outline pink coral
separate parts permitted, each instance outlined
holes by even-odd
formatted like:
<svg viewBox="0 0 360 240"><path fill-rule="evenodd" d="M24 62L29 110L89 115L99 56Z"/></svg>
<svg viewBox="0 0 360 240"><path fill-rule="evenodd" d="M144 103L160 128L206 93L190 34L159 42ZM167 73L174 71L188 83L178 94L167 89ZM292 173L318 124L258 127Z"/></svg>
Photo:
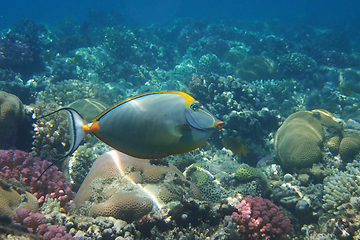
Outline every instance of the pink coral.
<svg viewBox="0 0 360 240"><path fill-rule="evenodd" d="M40 204L44 202L45 198L56 198L59 200L62 207L67 207L75 195L75 194L71 189L71 184L63 178L63 173L55 166L53 166L44 173L40 180L36 181L45 168L51 164L51 162L34 157L28 153L20 150L0 150L0 178L7 180L15 180L25 182L26 185L31 187L33 193L37 198Z"/></svg>
<svg viewBox="0 0 360 240"><path fill-rule="evenodd" d="M268 199L264 199L260 197L254 197L248 196L240 202L236 207L239 212L233 212L232 215L233 220L237 223L239 230L249 238L247 239L262 239L266 240L275 239L287 239L287 235L293 233L293 227L289 219L283 216L278 207Z"/></svg>

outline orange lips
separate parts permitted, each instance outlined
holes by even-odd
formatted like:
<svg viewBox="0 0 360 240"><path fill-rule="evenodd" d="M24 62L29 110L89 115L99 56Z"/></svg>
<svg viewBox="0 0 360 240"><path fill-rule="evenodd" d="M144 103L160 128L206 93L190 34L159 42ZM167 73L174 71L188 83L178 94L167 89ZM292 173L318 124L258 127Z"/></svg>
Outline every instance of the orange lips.
<svg viewBox="0 0 360 240"><path fill-rule="evenodd" d="M222 128L223 127L219 125L223 124L223 121L219 121L221 122L216 123L216 127L221 130Z"/></svg>

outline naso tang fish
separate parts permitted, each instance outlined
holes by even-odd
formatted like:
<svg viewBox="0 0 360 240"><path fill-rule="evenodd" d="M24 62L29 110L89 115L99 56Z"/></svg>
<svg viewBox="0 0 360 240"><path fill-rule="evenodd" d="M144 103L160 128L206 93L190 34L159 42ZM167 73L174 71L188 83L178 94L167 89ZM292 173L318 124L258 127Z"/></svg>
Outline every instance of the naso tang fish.
<svg viewBox="0 0 360 240"><path fill-rule="evenodd" d="M69 108L63 108L57 111L68 111L71 122L72 139L69 151L66 155L67 156L75 151L86 134L91 133L110 146L122 152L134 157L143 158L160 158L175 154L185 153L197 148L203 144L215 130L220 129L223 122L218 119L209 112L202 104L186 93L174 91L168 92L154 92L142 94L127 99L109 108L97 116L89 123L84 120L76 110Z"/></svg>

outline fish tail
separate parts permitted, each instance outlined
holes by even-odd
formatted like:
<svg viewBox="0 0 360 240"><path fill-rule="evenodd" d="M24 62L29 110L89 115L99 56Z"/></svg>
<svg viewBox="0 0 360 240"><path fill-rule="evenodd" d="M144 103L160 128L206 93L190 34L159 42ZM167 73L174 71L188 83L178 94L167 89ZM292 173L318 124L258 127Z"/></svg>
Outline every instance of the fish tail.
<svg viewBox="0 0 360 240"><path fill-rule="evenodd" d="M62 108L58 110L44 116L39 117L38 119L44 118L52 115L56 113L61 111L65 111L68 113L69 121L70 121L69 125L69 129L71 137L71 140L69 149L66 154L62 157L52 162L52 164L45 169L38 178L37 182L46 171L47 170L57 162L58 162L64 159L72 154L79 146L81 142L87 133L83 128L84 125L88 124L86 120L84 120L82 116L75 110L71 108Z"/></svg>
<svg viewBox="0 0 360 240"><path fill-rule="evenodd" d="M69 129L71 136L71 140L70 147L67 154L66 153L66 157L72 154L79 146L81 142L87 133L87 132L84 131L83 126L89 123L85 120L83 118L77 111L71 108L63 108L59 110L67 111L70 120Z"/></svg>

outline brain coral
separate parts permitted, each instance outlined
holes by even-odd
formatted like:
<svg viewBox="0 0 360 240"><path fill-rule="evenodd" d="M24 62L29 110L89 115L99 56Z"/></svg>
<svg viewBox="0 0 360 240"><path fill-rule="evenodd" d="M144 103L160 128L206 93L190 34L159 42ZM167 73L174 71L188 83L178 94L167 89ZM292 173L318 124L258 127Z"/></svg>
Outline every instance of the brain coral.
<svg viewBox="0 0 360 240"><path fill-rule="evenodd" d="M331 149L335 153L338 147L336 141L341 136L342 126L332 114L325 110L317 109L310 111L300 111L293 114L288 117L277 131L275 138L275 152L282 166L291 169L295 167L297 168L308 167L321 160L322 156L323 145L325 145Z"/></svg>
<svg viewBox="0 0 360 240"><path fill-rule="evenodd" d="M312 111L300 111L293 114L288 117L277 131L275 138L275 151L282 166L291 169L295 167L298 168L308 167L315 163L320 161L322 157L322 146L325 139L325 133L323 127L324 126L335 129L338 132L342 127L336 122L331 114L323 110L314 110Z"/></svg>
<svg viewBox="0 0 360 240"><path fill-rule="evenodd" d="M95 204L91 208L90 215L94 217L101 216L110 216L114 217L118 219L125 219L130 222L134 221L139 219L150 212L153 206L153 202L150 198L138 196L133 192L129 193L121 193L115 194L110 198L107 201Z"/></svg>
<svg viewBox="0 0 360 240"><path fill-rule="evenodd" d="M23 105L20 99L16 96L12 94L2 91L0 91L0 122L1 126L0 135L0 149L9 149L10 147L14 147L19 129L24 117L24 110Z"/></svg>
<svg viewBox="0 0 360 240"><path fill-rule="evenodd" d="M343 138L340 143L339 151L342 159L346 161L353 160L354 157L359 153L360 149L360 137L358 136L349 136Z"/></svg>
<svg viewBox="0 0 360 240"><path fill-rule="evenodd" d="M178 201L185 197L191 197L200 198L200 193L196 186L187 180L178 169L171 164L161 161L141 159L135 158L114 150L112 150L100 156L94 163L89 173L82 184L74 200L74 210L86 215L94 217L101 216L110 216L130 222L139 219L150 212L154 206L159 209L169 201Z"/></svg>
<svg viewBox="0 0 360 240"><path fill-rule="evenodd" d="M34 196L30 193L20 188L16 187L14 187L4 181L4 180L0 179L0 215L4 215L15 214L16 210L21 208L25 208L29 209L34 212L38 212L39 208L37 200L35 196Z"/></svg>

